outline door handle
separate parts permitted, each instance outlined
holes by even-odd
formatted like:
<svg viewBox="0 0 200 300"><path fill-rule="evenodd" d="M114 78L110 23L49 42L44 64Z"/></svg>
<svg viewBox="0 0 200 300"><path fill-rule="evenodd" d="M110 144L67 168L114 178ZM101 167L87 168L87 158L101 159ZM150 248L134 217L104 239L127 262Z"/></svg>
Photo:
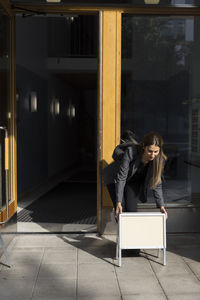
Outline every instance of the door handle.
<svg viewBox="0 0 200 300"><path fill-rule="evenodd" d="M5 170L8 170L9 168L9 154L8 156L9 150L9 142L8 135L8 131L6 127L0 126L0 130L6 131L5 132Z"/></svg>
<svg viewBox="0 0 200 300"><path fill-rule="evenodd" d="M6 193L6 220L2 222L0 222L0 226L1 224L5 224L9 219L9 205L8 184L8 178L9 162L9 144L8 131L6 127L2 126L0 126L0 130L3 130L5 133L4 143L5 147L5 163L4 167L5 171L5 177Z"/></svg>

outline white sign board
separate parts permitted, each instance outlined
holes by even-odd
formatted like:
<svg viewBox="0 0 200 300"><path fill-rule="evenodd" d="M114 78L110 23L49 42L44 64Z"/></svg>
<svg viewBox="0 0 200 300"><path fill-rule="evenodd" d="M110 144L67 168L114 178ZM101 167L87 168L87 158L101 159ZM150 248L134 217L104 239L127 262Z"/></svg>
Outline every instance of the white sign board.
<svg viewBox="0 0 200 300"><path fill-rule="evenodd" d="M159 213L123 213L119 215L119 228L118 245L119 263L121 266L121 249L164 249L164 264L166 264L166 257L165 259L166 251L166 221L165 214Z"/></svg>

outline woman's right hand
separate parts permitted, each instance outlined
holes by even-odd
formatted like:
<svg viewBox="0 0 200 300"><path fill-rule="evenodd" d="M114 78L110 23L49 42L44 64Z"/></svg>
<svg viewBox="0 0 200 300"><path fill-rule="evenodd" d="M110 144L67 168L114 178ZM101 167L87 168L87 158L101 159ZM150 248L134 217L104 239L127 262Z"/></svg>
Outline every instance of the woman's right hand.
<svg viewBox="0 0 200 300"><path fill-rule="evenodd" d="M122 214L122 207L121 202L117 202L115 213L115 218L118 223L119 215L121 212Z"/></svg>

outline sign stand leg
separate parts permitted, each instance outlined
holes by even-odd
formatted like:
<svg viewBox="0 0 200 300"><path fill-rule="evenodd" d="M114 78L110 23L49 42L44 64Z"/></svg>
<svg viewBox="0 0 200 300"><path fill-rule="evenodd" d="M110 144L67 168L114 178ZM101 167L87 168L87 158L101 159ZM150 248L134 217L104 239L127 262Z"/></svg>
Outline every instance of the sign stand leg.
<svg viewBox="0 0 200 300"><path fill-rule="evenodd" d="M164 262L163 260L163 265L166 266L166 248L164 248L163 251L164 259L163 257Z"/></svg>
<svg viewBox="0 0 200 300"><path fill-rule="evenodd" d="M160 256L160 249L159 247L157 254L158 259Z"/></svg>
<svg viewBox="0 0 200 300"><path fill-rule="evenodd" d="M2 238L1 233L0 234L0 243L2 247L3 251L8 263L8 266L11 267L11 265L8 255L7 251Z"/></svg>

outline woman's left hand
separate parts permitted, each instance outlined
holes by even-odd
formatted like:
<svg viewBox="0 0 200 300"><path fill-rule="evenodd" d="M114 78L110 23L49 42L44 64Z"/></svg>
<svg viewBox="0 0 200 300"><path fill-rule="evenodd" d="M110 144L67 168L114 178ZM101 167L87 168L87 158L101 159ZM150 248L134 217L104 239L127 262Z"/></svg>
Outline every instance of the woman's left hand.
<svg viewBox="0 0 200 300"><path fill-rule="evenodd" d="M164 212L166 216L166 219L168 219L168 214L165 208L163 207L165 206L161 206L160 209L160 210L163 214Z"/></svg>

